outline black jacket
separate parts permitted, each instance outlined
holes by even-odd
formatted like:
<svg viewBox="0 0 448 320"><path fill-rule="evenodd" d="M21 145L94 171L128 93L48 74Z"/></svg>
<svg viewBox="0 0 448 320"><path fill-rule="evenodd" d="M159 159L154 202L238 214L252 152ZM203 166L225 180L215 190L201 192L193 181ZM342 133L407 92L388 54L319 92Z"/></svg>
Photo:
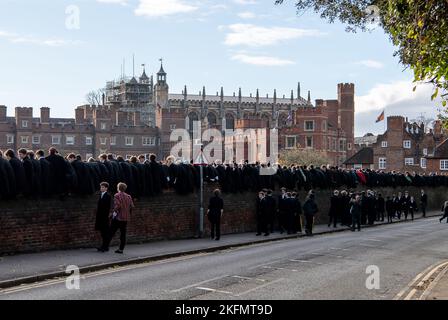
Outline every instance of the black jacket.
<svg viewBox="0 0 448 320"><path fill-rule="evenodd" d="M106 192L102 198L100 194L100 197L98 201L96 216L95 225L95 230L102 230L108 227L109 225L109 216L111 208L112 201L112 197Z"/></svg>

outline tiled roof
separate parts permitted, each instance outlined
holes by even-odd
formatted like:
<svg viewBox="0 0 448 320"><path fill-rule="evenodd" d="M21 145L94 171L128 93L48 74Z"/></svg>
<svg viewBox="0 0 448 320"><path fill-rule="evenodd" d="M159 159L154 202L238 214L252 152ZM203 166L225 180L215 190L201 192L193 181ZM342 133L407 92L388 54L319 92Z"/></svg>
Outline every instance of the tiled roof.
<svg viewBox="0 0 448 320"><path fill-rule="evenodd" d="M351 157L344 162L344 164L373 164L373 148L367 147L365 147L360 150Z"/></svg>

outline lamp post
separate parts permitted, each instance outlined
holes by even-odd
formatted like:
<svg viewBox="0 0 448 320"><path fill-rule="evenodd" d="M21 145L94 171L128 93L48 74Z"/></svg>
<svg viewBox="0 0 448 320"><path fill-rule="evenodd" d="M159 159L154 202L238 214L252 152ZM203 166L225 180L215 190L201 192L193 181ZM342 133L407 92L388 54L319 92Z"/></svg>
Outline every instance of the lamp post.
<svg viewBox="0 0 448 320"><path fill-rule="evenodd" d="M194 163L194 165L199 166L200 172L200 185L199 206L198 217L199 222L198 235L199 238L202 238L204 229L204 218L203 197L203 166L207 165L207 162L205 157L203 154L203 145L201 142L197 142L196 145L200 146L200 152Z"/></svg>

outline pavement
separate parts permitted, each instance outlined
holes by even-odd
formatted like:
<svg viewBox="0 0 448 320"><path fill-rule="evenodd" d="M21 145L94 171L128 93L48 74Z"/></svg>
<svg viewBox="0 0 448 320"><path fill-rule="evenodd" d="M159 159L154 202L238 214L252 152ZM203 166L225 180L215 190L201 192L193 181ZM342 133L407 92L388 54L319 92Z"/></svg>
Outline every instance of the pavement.
<svg viewBox="0 0 448 320"><path fill-rule="evenodd" d="M0 257L0 288L6 288L66 276L66 267L72 265L79 267L81 274L110 268L143 263L196 254L212 252L251 245L304 237L306 236L302 234L287 235L276 232L268 236L257 236L253 233L233 234L223 235L220 241L215 241L208 238L196 239L172 240L157 241L141 244L127 245L124 254L116 254L114 247L107 253L97 252L95 248L74 250L55 251L7 256ZM327 225L316 225L314 229L314 235L320 235L347 231L348 227L327 227ZM365 226L365 228L379 227L388 223L379 222L372 226ZM440 215L439 211L427 212L427 217ZM391 224L412 222L401 220L396 220ZM416 213L416 220L422 219L420 214Z"/></svg>

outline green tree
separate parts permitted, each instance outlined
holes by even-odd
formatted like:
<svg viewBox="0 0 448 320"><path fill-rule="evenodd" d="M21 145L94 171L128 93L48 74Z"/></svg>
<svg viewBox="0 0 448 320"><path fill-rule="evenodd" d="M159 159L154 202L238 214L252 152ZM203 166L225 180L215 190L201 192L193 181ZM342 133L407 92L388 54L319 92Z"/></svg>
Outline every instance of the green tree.
<svg viewBox="0 0 448 320"><path fill-rule="evenodd" d="M346 31L356 32L358 30L367 31L373 23L382 27L397 49L394 55L399 57L400 61L406 68L410 68L414 74L414 84L431 83L434 87L431 100L440 95L443 108L447 106L448 94L448 0L443 0L308 0L294 0L298 15L310 9L319 14L321 18L325 19L331 23L337 20L347 25ZM276 0L275 4L281 4L285 0Z"/></svg>
<svg viewBox="0 0 448 320"><path fill-rule="evenodd" d="M282 165L289 166L293 164L298 165L312 165L317 166L326 165L330 162L325 153L323 152L307 149L291 149L283 151L279 154L279 164Z"/></svg>

